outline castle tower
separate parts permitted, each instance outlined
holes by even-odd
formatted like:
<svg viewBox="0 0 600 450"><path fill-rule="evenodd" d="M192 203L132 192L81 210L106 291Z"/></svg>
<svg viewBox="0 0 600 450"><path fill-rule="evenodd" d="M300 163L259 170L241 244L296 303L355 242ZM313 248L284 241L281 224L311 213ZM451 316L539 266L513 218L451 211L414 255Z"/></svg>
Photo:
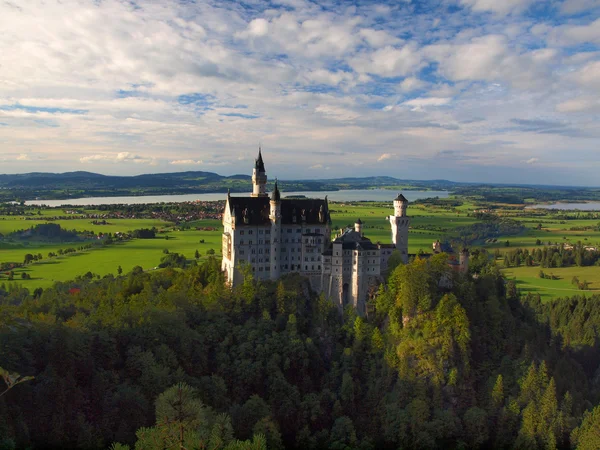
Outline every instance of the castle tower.
<svg viewBox="0 0 600 450"><path fill-rule="evenodd" d="M355 222L355 232L360 233L362 233L362 222L360 218Z"/></svg>
<svg viewBox="0 0 600 450"><path fill-rule="evenodd" d="M281 198L277 183L275 180L275 185L270 197L270 213L269 217L271 222L271 232L270 255L270 276L272 280L277 280L280 275L280 247L281 225Z"/></svg>
<svg viewBox="0 0 600 450"><path fill-rule="evenodd" d="M402 256L402 259L405 264L408 262L408 235L410 220L406 213L408 201L401 193L394 200L394 216L389 216L389 220L391 225L392 237L392 241L396 248Z"/></svg>
<svg viewBox="0 0 600 450"><path fill-rule="evenodd" d="M250 197L268 197L266 191L267 177L264 164L262 157L261 149L259 145L259 151L257 159L255 161L255 166L253 170L252 180L253 184L253 191Z"/></svg>

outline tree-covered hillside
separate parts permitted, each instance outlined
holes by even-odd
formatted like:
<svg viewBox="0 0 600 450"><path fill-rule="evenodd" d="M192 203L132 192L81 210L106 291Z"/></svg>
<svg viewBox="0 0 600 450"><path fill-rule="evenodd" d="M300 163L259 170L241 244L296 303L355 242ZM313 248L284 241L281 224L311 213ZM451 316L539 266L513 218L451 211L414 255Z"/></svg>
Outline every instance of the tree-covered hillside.
<svg viewBox="0 0 600 450"><path fill-rule="evenodd" d="M573 299L566 309L538 304L534 299L521 303L513 283L507 284L483 254L473 259L476 278L449 272L444 254L396 268L373 301L374 309L367 320L356 316L352 308L341 314L330 302L311 293L305 279L291 275L276 283L255 283L250 276L233 292L225 288L217 259L183 270L169 269L146 273L136 269L126 276L62 283L33 297L26 289L0 289L0 366L12 373L36 377L5 390L0 384L0 448L125 448L224 448L449 449L504 448L545 449L593 446L600 410L584 414L598 403L600 393L596 371L600 357L597 336L598 317L590 312L591 302L579 307L580 299ZM582 326L586 334L576 334L577 324Z"/></svg>

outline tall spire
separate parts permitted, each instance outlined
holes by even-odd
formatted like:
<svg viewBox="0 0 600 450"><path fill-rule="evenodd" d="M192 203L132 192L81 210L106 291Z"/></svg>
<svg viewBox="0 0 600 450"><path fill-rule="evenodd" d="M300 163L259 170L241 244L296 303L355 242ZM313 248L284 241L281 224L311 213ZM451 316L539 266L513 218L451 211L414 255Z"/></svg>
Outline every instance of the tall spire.
<svg viewBox="0 0 600 450"><path fill-rule="evenodd" d="M271 195L271 201L279 202L281 197L280 196L280 192L278 188L277 178L275 181L274 188Z"/></svg>
<svg viewBox="0 0 600 450"><path fill-rule="evenodd" d="M259 145L259 151L257 159L255 161L255 170L256 168L258 172L266 172L262 156L260 143Z"/></svg>

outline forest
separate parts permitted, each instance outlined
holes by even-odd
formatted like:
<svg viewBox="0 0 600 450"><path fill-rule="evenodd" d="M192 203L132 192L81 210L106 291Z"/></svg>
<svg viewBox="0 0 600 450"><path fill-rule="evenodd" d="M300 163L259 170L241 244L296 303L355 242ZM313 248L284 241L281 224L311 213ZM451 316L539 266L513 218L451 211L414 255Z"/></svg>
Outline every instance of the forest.
<svg viewBox="0 0 600 450"><path fill-rule="evenodd" d="M16 285L0 286L0 368L0 443L0 448L160 449L165 448L433 449L517 448L521 449L600 448L600 395L598 334L600 318L594 307L600 298L575 297L545 304L533 295L521 297L513 281L505 281L496 265L485 252L475 252L470 275L450 271L444 253L396 267L372 299L369 317L358 317L352 308L341 311L325 298L314 295L305 279L293 274L275 282L256 282L248 272L242 285L232 291L224 285L218 259L212 258L190 268L145 272L138 267L126 275L97 279L84 277L33 293Z"/></svg>

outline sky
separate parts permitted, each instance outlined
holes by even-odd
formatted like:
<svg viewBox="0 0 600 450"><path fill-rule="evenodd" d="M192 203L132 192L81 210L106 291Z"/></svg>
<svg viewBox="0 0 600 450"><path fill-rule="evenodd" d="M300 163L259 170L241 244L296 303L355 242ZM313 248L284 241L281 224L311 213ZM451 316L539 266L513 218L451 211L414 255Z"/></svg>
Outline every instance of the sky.
<svg viewBox="0 0 600 450"><path fill-rule="evenodd" d="M600 185L600 0L395 0L390 2L326 0L169 1L99 0L0 0L0 173L87 171L119 175L197 170L224 174L250 174L260 144L269 178L300 179L384 175L405 179L446 179L455 181L579 185Z"/></svg>

